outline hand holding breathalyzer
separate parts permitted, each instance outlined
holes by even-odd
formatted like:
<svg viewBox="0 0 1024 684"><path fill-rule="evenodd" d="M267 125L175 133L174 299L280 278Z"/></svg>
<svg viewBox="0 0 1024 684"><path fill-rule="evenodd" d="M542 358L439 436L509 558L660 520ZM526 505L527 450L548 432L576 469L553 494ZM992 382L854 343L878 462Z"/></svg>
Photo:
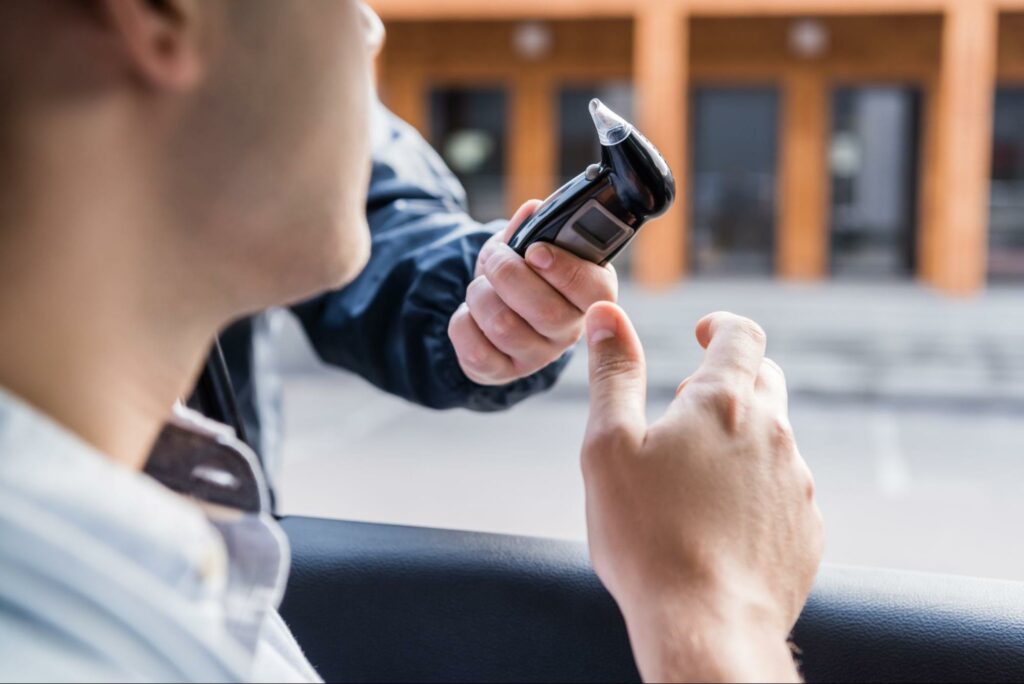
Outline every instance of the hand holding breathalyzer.
<svg viewBox="0 0 1024 684"><path fill-rule="evenodd" d="M636 236L642 225L668 210L675 198L675 182L667 163L655 147L634 127L596 99L589 108L602 146L602 161L592 165L541 204L535 201L523 206L509 224L509 228L489 241L479 256L476 280L469 286L466 303L452 317L449 333L465 374L478 384L501 385L532 374L551 364L581 339L584 313L595 303L617 299L617 278L610 263Z"/></svg>
<svg viewBox="0 0 1024 684"><path fill-rule="evenodd" d="M481 385L503 385L533 374L554 362L579 341L584 327L584 313L595 302L617 300L618 281L614 269L589 262L553 245L537 244L530 249L525 259L514 252L507 243L510 236L541 204L534 201L525 204L511 221L508 228L495 236L485 245L478 259L477 277L468 288L465 303L451 319L449 333L463 370L470 379Z"/></svg>

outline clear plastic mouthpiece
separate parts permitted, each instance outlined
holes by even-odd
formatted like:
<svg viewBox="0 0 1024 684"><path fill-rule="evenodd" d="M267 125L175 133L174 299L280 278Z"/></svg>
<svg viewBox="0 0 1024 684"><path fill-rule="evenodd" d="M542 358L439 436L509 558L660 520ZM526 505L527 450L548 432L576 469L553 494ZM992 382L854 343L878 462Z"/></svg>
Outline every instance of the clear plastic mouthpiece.
<svg viewBox="0 0 1024 684"><path fill-rule="evenodd" d="M617 145L625 140L634 130L632 125L613 111L600 100L595 98L591 102L589 107L602 145L607 147Z"/></svg>

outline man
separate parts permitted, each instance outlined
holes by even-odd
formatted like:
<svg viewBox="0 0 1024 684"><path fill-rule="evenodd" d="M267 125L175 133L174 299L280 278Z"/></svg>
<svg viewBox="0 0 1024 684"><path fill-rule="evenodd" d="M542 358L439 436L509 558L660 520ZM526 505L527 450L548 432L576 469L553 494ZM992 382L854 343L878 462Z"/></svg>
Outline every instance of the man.
<svg viewBox="0 0 1024 684"><path fill-rule="evenodd" d="M228 432L174 406L193 384L211 337L230 320L352 281L367 261L370 241L362 206L368 183L369 70L357 7L352 0L12 0L0 4L0 149L0 559L0 678L13 680L308 681L317 678L276 612L287 570L287 546L265 503L266 490L248 452ZM662 421L646 426L641 345L623 312L609 302L590 307L585 324L591 356L592 407L583 454L591 548L596 569L623 610L643 675L651 680L797 679L786 638L807 596L821 554L821 528L811 478L791 436L783 375L765 356L765 336L754 323L728 314L712 314L696 328L707 355ZM489 280L526 266L497 244L481 265Z"/></svg>

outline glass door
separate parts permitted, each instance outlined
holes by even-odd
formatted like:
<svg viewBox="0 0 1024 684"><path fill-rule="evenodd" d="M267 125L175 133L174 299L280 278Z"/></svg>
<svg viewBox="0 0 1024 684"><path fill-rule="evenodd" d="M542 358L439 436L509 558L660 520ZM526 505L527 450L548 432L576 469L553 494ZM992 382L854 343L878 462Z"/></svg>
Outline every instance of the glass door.
<svg viewBox="0 0 1024 684"><path fill-rule="evenodd" d="M837 277L911 277L915 270L918 209L920 117L920 96L917 90L903 87L852 87L836 90L833 96L833 120L830 159L832 191L831 222L831 252L832 272Z"/></svg>
<svg viewBox="0 0 1024 684"><path fill-rule="evenodd" d="M506 167L507 161L506 142L508 133L507 92L500 88L468 88L436 88L430 94L430 119L431 143L440 153L466 189L472 217L482 222L506 218Z"/></svg>
<svg viewBox="0 0 1024 684"><path fill-rule="evenodd" d="M773 272L777 205L778 126L778 91L770 88L731 88L699 88L694 92L693 157L693 246L694 270L698 275L757 276L769 275Z"/></svg>
<svg viewBox="0 0 1024 684"><path fill-rule="evenodd" d="M1024 280L1024 88L1003 88L997 93L995 124L991 200L989 271L993 280Z"/></svg>

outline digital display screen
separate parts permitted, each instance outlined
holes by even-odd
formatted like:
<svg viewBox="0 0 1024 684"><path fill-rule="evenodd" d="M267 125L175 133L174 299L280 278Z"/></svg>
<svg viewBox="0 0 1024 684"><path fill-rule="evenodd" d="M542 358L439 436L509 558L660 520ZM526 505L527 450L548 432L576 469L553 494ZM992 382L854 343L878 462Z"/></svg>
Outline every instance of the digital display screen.
<svg viewBox="0 0 1024 684"><path fill-rule="evenodd" d="M575 228L578 233L603 249L609 247L623 232L621 227L611 220L602 212L596 208L592 208L577 220Z"/></svg>

